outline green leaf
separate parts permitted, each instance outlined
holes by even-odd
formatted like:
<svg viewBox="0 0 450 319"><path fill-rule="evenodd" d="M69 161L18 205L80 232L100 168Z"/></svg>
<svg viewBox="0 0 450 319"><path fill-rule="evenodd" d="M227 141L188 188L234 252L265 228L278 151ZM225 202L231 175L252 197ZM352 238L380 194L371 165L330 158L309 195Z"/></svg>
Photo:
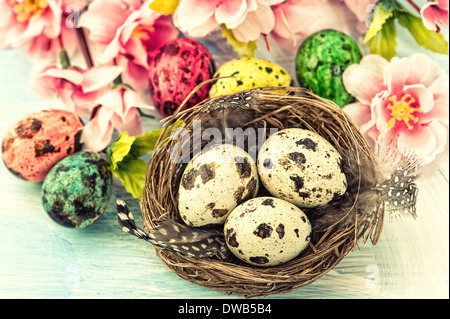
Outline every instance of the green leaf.
<svg viewBox="0 0 450 319"><path fill-rule="evenodd" d="M120 179L127 192L129 192L134 198L141 199L143 190L145 186L145 180L147 167L147 163L142 159L126 159L125 161L118 163L118 169L112 172L114 175Z"/></svg>
<svg viewBox="0 0 450 319"><path fill-rule="evenodd" d="M117 169L117 163L121 162L129 153L133 144L137 137L132 137L128 136L128 133L122 133L116 141L107 149L107 154L112 172Z"/></svg>
<svg viewBox="0 0 450 319"><path fill-rule="evenodd" d="M387 10L381 5L377 5L375 9L374 14L367 32L365 37L363 41L363 44L365 44L369 41L375 37L382 28L387 19L391 18L393 15L393 11Z"/></svg>
<svg viewBox="0 0 450 319"><path fill-rule="evenodd" d="M227 42L231 45L236 52L242 56L253 57L256 49L257 49L257 40L246 42L242 42L237 40L230 29L228 29L223 23L221 26L223 36L227 38Z"/></svg>
<svg viewBox="0 0 450 319"><path fill-rule="evenodd" d="M374 54L378 54L385 58L385 59L390 60L395 56L397 43L396 40L397 33L395 28L394 17L391 17L386 20L380 32L377 33L372 39L368 41L368 46L370 49L370 53Z"/></svg>
<svg viewBox="0 0 450 319"><path fill-rule="evenodd" d="M449 55L449 46L442 33L436 33L435 31L427 29L423 23L422 19L408 12L402 11L403 12L398 11L397 14L399 22L401 25L408 29L418 44L434 52L445 54Z"/></svg>
<svg viewBox="0 0 450 319"><path fill-rule="evenodd" d="M178 5L180 0L154 0L149 6L149 8L160 13L162 13L166 15L174 13Z"/></svg>
<svg viewBox="0 0 450 319"><path fill-rule="evenodd" d="M108 148L107 155L110 165L110 169L113 174L121 180L122 184L128 192L132 194L133 197L140 199L145 185L146 168L147 164L141 157L154 150L154 149L159 138L164 131L164 128L145 133L140 136L129 136L127 132L121 133L117 140ZM182 123L182 121L178 121L173 127L168 127L169 132L174 129L178 128Z"/></svg>

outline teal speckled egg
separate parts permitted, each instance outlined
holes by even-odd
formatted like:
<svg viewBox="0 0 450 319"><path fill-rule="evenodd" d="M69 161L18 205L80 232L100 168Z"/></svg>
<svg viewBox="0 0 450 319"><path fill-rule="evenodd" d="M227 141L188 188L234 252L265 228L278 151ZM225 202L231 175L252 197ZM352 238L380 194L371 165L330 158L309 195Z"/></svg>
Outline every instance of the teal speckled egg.
<svg viewBox="0 0 450 319"><path fill-rule="evenodd" d="M342 79L342 74L349 65L360 62L362 54L357 44L352 38L341 32L334 30L324 30L313 34L306 39L300 47L296 56L296 73L300 86L310 89L314 93L322 97L335 102L340 108L355 100L345 89Z"/></svg>
<svg viewBox="0 0 450 319"><path fill-rule="evenodd" d="M98 153L87 151L81 151L67 157L56 164L50 171L43 182L42 189L42 200L43 208L52 219L59 224L71 228L83 228L91 224L101 216L107 207L111 196L112 180L112 176L107 163Z"/></svg>
<svg viewBox="0 0 450 319"><path fill-rule="evenodd" d="M210 97L213 97L228 94L236 93L240 91L257 87L274 86L288 86L292 84L292 79L288 72L284 68L273 62L264 59L253 57L242 57L227 62L218 69L214 76L215 78L229 76L233 76L236 78L227 78L219 79L211 88L209 92Z"/></svg>

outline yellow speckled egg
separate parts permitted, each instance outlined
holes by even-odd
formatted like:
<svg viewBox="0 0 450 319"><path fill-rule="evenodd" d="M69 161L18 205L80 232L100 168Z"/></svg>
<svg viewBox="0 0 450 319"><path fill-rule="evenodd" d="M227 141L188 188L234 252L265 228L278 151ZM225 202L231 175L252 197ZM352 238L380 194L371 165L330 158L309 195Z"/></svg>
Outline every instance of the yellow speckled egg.
<svg viewBox="0 0 450 319"><path fill-rule="evenodd" d="M235 93L243 90L257 87L272 86L288 86L292 84L292 79L288 72L282 67L275 63L264 59L253 57L243 57L229 61L221 66L214 75L215 78L227 76L234 76L234 78L229 78L219 79L211 88L209 92L210 97Z"/></svg>

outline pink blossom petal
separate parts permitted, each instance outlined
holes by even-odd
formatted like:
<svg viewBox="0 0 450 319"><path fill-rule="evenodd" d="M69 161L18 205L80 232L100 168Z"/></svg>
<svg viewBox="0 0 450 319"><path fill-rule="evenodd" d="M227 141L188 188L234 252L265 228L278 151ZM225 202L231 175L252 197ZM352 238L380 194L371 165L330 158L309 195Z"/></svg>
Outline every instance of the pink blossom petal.
<svg viewBox="0 0 450 319"><path fill-rule="evenodd" d="M98 67L94 67L90 68L83 72L83 79L80 85L84 93L92 92L100 89L106 86L111 84L114 80L122 71L122 67L118 66L100 66Z"/></svg>
<svg viewBox="0 0 450 319"><path fill-rule="evenodd" d="M356 125L360 127L363 125L368 123L371 119L371 117L370 106L365 104L359 103L353 103L346 105L343 109L343 111L354 121Z"/></svg>
<svg viewBox="0 0 450 319"><path fill-rule="evenodd" d="M433 120L437 120L448 125L449 121L449 79L448 75L442 75L430 86L429 91L433 94L434 100L433 108L420 116L420 120L424 122L432 121Z"/></svg>
<svg viewBox="0 0 450 319"><path fill-rule="evenodd" d="M215 12L215 18L219 24L224 23L230 29L234 28L241 23L242 23L245 18L245 15L247 7L247 2L244 0L231 0L227 1L222 1L218 6Z"/></svg>
<svg viewBox="0 0 450 319"><path fill-rule="evenodd" d="M394 57L389 65L387 66L385 74L385 82L390 91L396 94L403 91L403 86L420 83L428 87L439 77L445 73L436 62L430 59L427 55L420 53L415 53L408 57L402 58Z"/></svg>
<svg viewBox="0 0 450 319"><path fill-rule="evenodd" d="M163 15L156 20L153 26L155 30L151 35L150 42L148 45L146 42L147 51L151 51L156 49L163 45L167 42L177 38L179 34L179 30L174 27L172 23L172 17Z"/></svg>
<svg viewBox="0 0 450 319"><path fill-rule="evenodd" d="M117 28L125 21L129 14L128 4L121 0L97 0L90 3L87 11L82 14L79 21L80 26L89 30L89 37L92 41L101 43L102 44L109 44L113 39L115 37Z"/></svg>
<svg viewBox="0 0 450 319"><path fill-rule="evenodd" d="M25 31L21 36L22 37L30 40L39 35L42 34L49 38L56 38L59 34L61 30L61 21L62 11L61 4L55 1L47 1L48 6L42 14L32 16L28 23L27 27Z"/></svg>
<svg viewBox="0 0 450 319"><path fill-rule="evenodd" d="M410 105L413 107L419 107L421 108L421 112L426 113L430 112L433 109L434 105L434 97L431 91L421 84L417 84L415 85L409 85L404 87L404 94L410 94L415 100L416 105ZM398 97L399 100L402 97Z"/></svg>
<svg viewBox="0 0 450 319"><path fill-rule="evenodd" d="M419 127L409 134L405 133L398 136L397 143L397 147L403 154L411 150L413 151L423 160L424 164L427 164L434 160L436 155L443 152L445 147L447 132L445 126L437 122L433 122L428 125Z"/></svg>
<svg viewBox="0 0 450 319"><path fill-rule="evenodd" d="M215 20L213 16L216 8L221 1L219 0L185 0L180 2L173 16L175 26L184 32L189 31L190 35L192 30L197 30L196 34L201 34L201 25L209 26L203 30L207 33L204 33L202 36L206 35L210 30L212 17L214 22ZM217 21L214 25L218 26Z"/></svg>
<svg viewBox="0 0 450 319"><path fill-rule="evenodd" d="M102 105L102 109L109 109L114 113L118 114L121 118L123 116L124 112L123 102L122 91L121 89L115 89L117 90L113 90L109 91L101 96L96 102L101 105Z"/></svg>
<svg viewBox="0 0 450 319"><path fill-rule="evenodd" d="M117 64L123 67L122 78L123 83L130 85L133 89L144 92L144 91L148 90L149 87L148 72L147 68L133 62L124 57L119 56L116 60L117 60Z"/></svg>
<svg viewBox="0 0 450 319"><path fill-rule="evenodd" d="M42 75L42 73L56 66L45 60L40 60L34 63L30 71L28 81L30 87L36 96L41 99L52 99L56 97L57 93L55 82L55 79L52 77L47 77Z"/></svg>
<svg viewBox="0 0 450 319"><path fill-rule="evenodd" d="M238 41L245 42L256 40L262 34L269 34L274 27L275 19L272 9L268 6L264 5L258 5L258 7L255 11L251 11L247 13L246 19L240 24L232 30L233 35L235 36Z"/></svg>
<svg viewBox="0 0 450 319"><path fill-rule="evenodd" d="M72 102L74 110L79 116L87 118L90 114L92 109L98 104L96 101L103 92L104 91L96 91L88 93L84 93L80 89L76 90L72 90L72 94L70 96L70 101L66 100L65 105Z"/></svg>
<svg viewBox="0 0 450 319"><path fill-rule="evenodd" d="M75 84L79 85L83 80L83 76L81 72L81 71L71 68L73 69L60 69L56 67L52 68L50 68L45 71L41 73L41 76L45 76L63 79Z"/></svg>
<svg viewBox="0 0 450 319"><path fill-rule="evenodd" d="M125 51L128 54L133 57L132 61L135 65L136 64L140 65L146 68L148 68L148 55L146 50L139 38L133 37L123 46L123 47Z"/></svg>
<svg viewBox="0 0 450 319"><path fill-rule="evenodd" d="M367 105L370 105L372 100L377 93L385 89L383 77L383 72L386 65L388 65L388 61L378 55L367 55L361 60L359 64L352 64L343 72L343 82L347 91L360 102Z"/></svg>
<svg viewBox="0 0 450 319"><path fill-rule="evenodd" d="M375 4L373 0L344 0L348 8L355 14L359 21L365 21L368 17L369 13L367 9L369 5Z"/></svg>
<svg viewBox="0 0 450 319"><path fill-rule="evenodd" d="M143 125L140 117L135 107L128 112L124 118L119 121L115 120L117 118L114 118L112 122L113 122L114 127L121 133L122 132L126 132L131 136L135 136L142 135L144 131Z"/></svg>
<svg viewBox="0 0 450 319"><path fill-rule="evenodd" d="M429 1L423 5L421 9L421 13L422 19L424 24L428 29L436 31L437 29L437 22L443 26L448 29L449 27L449 0L441 0L439 1Z"/></svg>
<svg viewBox="0 0 450 319"><path fill-rule="evenodd" d="M110 144L114 128L111 124L110 119L112 115L110 110L100 108L97 113L97 115L86 124L83 130L82 134L81 141L85 146L89 150L96 151L100 151L106 148Z"/></svg>

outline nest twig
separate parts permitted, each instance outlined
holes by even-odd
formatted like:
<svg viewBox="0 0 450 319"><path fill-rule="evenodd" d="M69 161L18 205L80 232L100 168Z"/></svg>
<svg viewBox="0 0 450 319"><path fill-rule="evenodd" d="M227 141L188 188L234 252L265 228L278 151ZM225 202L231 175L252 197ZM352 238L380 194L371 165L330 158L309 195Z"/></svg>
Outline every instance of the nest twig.
<svg viewBox="0 0 450 319"><path fill-rule="evenodd" d="M155 247L158 257L173 271L182 278L198 285L225 292L251 296L260 296L288 292L314 282L338 264L353 249L361 238L365 242L369 239L375 244L380 236L384 218L384 201L373 188L378 181L377 163L370 148L354 123L342 110L333 103L319 97L304 89L293 87L267 87L246 91L247 95L252 97L249 102L236 106L219 104L227 97L217 97L206 100L192 108L178 112L165 120L166 131L160 138L149 162L141 206L144 224L148 230L156 226L162 216L180 221L177 209L177 197L179 181L186 164L174 162L170 157L170 153L176 145L180 146L180 140L170 139L169 127L181 119L183 122L182 126L189 134L193 132L194 121L201 121L203 130L209 127L216 127L223 132L226 127L263 128L268 136L270 128L282 129L296 127L311 130L326 138L342 155L344 168L348 183L347 191L341 199L317 210L311 209L305 210L313 225L313 233L309 247L296 258L279 266L267 268L251 266L242 262L232 255L223 261L215 258L193 259L180 254ZM192 144L186 142L184 146L190 148L190 155L194 152Z"/></svg>

